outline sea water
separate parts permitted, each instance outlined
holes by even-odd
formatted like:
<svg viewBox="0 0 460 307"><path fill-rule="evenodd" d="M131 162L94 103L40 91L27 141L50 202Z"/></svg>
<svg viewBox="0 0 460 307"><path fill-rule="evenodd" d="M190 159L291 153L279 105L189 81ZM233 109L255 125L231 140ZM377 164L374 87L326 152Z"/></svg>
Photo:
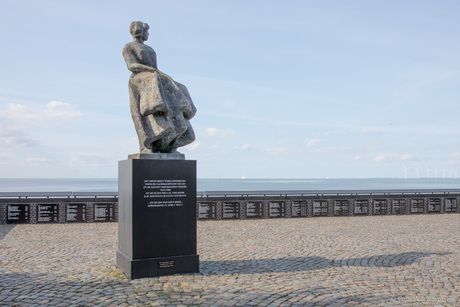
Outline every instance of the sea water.
<svg viewBox="0 0 460 307"><path fill-rule="evenodd" d="M390 178L362 178L356 179L351 178L347 179L197 179L197 191L252 191L256 190L260 191L267 190L373 190L416 189L460 189L460 179L456 178L446 178L442 179L428 178L412 179ZM0 178L0 192L61 192L65 191L72 192L116 192L118 189L118 183L116 178L111 178L99 179L89 178L45 179L18 179Z"/></svg>

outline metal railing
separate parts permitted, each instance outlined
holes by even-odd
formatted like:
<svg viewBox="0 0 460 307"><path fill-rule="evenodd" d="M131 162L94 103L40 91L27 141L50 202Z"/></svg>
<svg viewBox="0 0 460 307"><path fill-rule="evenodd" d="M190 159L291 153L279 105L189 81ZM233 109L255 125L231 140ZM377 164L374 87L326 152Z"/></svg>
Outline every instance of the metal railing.
<svg viewBox="0 0 460 307"><path fill-rule="evenodd" d="M439 194L445 195L454 194L460 194L460 189L387 189L383 190L263 190L241 191L197 191L197 197L238 197L261 196L342 196L365 195L411 195L418 194L422 195ZM0 198L102 198L118 198L118 192L82 192L62 191L60 192L0 192Z"/></svg>

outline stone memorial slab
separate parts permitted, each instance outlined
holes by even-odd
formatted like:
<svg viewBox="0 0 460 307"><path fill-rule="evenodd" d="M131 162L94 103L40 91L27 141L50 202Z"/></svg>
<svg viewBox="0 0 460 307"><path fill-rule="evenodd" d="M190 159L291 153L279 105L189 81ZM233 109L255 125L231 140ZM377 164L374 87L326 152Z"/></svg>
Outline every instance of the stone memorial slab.
<svg viewBox="0 0 460 307"><path fill-rule="evenodd" d="M238 202L224 202L222 205L222 218L225 219L240 219L241 214L240 213L240 203Z"/></svg>
<svg viewBox="0 0 460 307"><path fill-rule="evenodd" d="M66 204L66 222L70 223L75 222L87 222L86 213L87 205L85 204Z"/></svg>
<svg viewBox="0 0 460 307"><path fill-rule="evenodd" d="M216 219L217 205L215 202L199 202L198 207L198 218L200 219L211 220Z"/></svg>
<svg viewBox="0 0 460 307"><path fill-rule="evenodd" d="M256 202L247 202L246 211L246 217L249 218L262 218L263 216L263 202L258 201L260 202L254 201Z"/></svg>
<svg viewBox="0 0 460 307"><path fill-rule="evenodd" d="M388 214L388 204L386 199L374 199L373 202L373 214L376 215L384 215Z"/></svg>
<svg viewBox="0 0 460 307"><path fill-rule="evenodd" d="M428 203L428 213L440 213L441 209L441 198L429 198Z"/></svg>
<svg viewBox="0 0 460 307"><path fill-rule="evenodd" d="M365 199L360 199L362 200L355 200L354 207L354 214L357 215L368 215L369 211L369 200Z"/></svg>
<svg viewBox="0 0 460 307"><path fill-rule="evenodd" d="M269 216L270 218L274 218L285 217L285 203L282 201L271 201L268 203L269 211Z"/></svg>
<svg viewBox="0 0 460 307"><path fill-rule="evenodd" d="M59 221L58 217L59 215L59 205L57 204L37 204L36 210L37 222L38 223L55 223Z"/></svg>
<svg viewBox="0 0 460 307"><path fill-rule="evenodd" d="M393 202L393 214L406 214L406 199L394 199Z"/></svg>
<svg viewBox="0 0 460 307"><path fill-rule="evenodd" d="M411 214L416 214L425 212L424 211L424 199L411 199L411 204L410 211L411 209Z"/></svg>
<svg viewBox="0 0 460 307"><path fill-rule="evenodd" d="M328 216L328 201L326 200L314 200L313 203L313 216Z"/></svg>
<svg viewBox="0 0 460 307"><path fill-rule="evenodd" d="M292 201L291 208L291 216L294 217L306 217L307 215L307 201Z"/></svg>
<svg viewBox="0 0 460 307"><path fill-rule="evenodd" d="M112 203L97 203L93 204L93 214L94 222L113 222L114 220L114 204Z"/></svg>
<svg viewBox="0 0 460 307"><path fill-rule="evenodd" d="M348 200L334 200L334 215L337 216L348 216L349 214L349 204Z"/></svg>
<svg viewBox="0 0 460 307"><path fill-rule="evenodd" d="M6 208L7 212L6 213L6 223L9 224L18 224L29 223L29 212L30 208L29 204L8 204Z"/></svg>
<svg viewBox="0 0 460 307"><path fill-rule="evenodd" d="M457 212L457 199L455 198L446 198L445 201L445 211L446 213L450 213Z"/></svg>

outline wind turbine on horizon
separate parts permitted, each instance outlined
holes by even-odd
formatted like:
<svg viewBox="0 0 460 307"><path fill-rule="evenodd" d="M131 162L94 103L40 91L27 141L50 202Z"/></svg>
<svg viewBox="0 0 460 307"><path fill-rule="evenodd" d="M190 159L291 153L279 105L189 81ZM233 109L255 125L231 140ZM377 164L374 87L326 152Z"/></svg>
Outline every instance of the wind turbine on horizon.
<svg viewBox="0 0 460 307"><path fill-rule="evenodd" d="M417 174L417 179L419 179L419 169L421 168L418 167L413 168L416 170Z"/></svg>

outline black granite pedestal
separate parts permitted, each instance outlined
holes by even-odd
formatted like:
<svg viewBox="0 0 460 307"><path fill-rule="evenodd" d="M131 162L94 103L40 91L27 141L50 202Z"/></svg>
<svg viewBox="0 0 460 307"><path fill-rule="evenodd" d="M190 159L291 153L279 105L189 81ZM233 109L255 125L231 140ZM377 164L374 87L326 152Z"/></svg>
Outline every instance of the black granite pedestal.
<svg viewBox="0 0 460 307"><path fill-rule="evenodd" d="M199 257L197 253L196 226L196 161L182 160L127 159L119 162L119 208L117 265L129 279L133 279L183 273L194 273L199 272Z"/></svg>

